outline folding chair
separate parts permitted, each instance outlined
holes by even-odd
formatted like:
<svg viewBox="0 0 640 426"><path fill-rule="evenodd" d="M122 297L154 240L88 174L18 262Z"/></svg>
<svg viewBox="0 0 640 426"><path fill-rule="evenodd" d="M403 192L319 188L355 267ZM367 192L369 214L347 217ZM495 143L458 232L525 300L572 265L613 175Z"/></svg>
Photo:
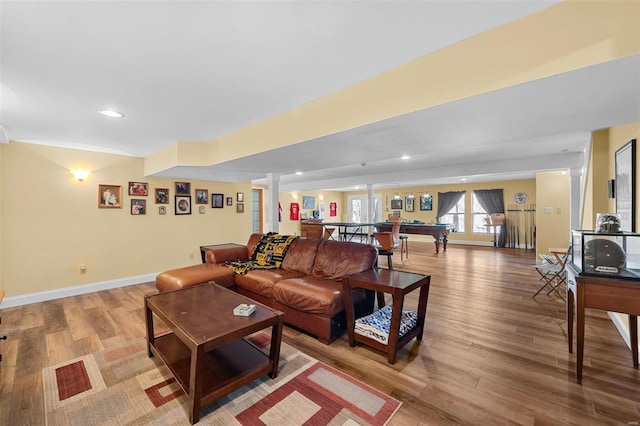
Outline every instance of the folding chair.
<svg viewBox="0 0 640 426"><path fill-rule="evenodd" d="M540 276L542 281L544 281L544 285L538 289L536 293L531 297L536 297L540 292L548 286L551 289L546 293L549 295L560 286L566 283L565 265L572 249L570 245L566 253L562 256L561 261L558 261L555 256L551 255L541 254L539 255L542 260L541 264L534 265L534 267ZM563 298L563 294L558 294Z"/></svg>

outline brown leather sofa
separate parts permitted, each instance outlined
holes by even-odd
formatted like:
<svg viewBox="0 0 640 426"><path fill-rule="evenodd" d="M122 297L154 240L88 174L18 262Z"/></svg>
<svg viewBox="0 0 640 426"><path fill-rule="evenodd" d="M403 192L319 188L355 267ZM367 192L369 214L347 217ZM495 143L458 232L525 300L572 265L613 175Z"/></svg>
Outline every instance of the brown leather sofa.
<svg viewBox="0 0 640 426"><path fill-rule="evenodd" d="M222 264L228 260L246 260L250 258L262 234L252 234L246 246L207 250L205 258L206 263L162 272L156 279L156 287L162 292L210 281L234 289L239 293L259 302L284 312L286 323L316 336L321 341L328 344L343 333L346 327L341 277L374 268L377 256L377 250L368 244L304 238L296 238L289 248L280 268L272 270L252 270L243 275L235 274ZM354 288L352 295L357 317L373 312L374 292Z"/></svg>

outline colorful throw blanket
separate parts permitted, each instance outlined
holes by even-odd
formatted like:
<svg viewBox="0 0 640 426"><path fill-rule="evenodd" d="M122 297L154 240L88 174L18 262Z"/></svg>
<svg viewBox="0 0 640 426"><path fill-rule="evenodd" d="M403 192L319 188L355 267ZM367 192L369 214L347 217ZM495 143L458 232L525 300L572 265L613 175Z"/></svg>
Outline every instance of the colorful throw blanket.
<svg viewBox="0 0 640 426"><path fill-rule="evenodd" d="M225 262L224 266L228 267L236 274L245 275L249 270L260 269L276 269L280 267L284 259L285 255L291 244L295 240L296 236L280 235L276 233L268 233L262 237L256 246L250 260L238 260Z"/></svg>

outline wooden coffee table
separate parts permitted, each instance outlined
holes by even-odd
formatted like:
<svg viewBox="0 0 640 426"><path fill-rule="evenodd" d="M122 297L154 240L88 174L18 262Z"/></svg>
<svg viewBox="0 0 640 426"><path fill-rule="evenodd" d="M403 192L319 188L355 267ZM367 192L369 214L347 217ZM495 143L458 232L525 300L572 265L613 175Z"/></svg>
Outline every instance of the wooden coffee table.
<svg viewBox="0 0 640 426"><path fill-rule="evenodd" d="M158 356L169 369L189 399L189 419L192 425L200 420L200 407L209 405L223 396L267 374L273 378L277 377L284 314L215 284L207 283L177 290L145 296L148 356ZM243 337L272 326L270 352L268 356ZM256 310L250 317L235 316L232 311L238 304L256 304ZM171 330L165 334L156 336L154 331L154 314Z"/></svg>

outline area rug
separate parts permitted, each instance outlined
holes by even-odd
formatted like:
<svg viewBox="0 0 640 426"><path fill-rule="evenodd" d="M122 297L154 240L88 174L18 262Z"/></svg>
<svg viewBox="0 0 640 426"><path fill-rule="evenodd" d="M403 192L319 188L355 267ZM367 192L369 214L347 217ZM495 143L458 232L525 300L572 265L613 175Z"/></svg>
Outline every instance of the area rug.
<svg viewBox="0 0 640 426"><path fill-rule="evenodd" d="M189 425L186 397L167 368L159 360L147 356L145 339L138 339L122 345L42 369L46 422L51 425ZM400 402L345 374L283 343L281 350L279 374L274 380L266 376L238 390L201 410L200 424L211 425L378 425L385 425L400 407ZM252 342L267 351L270 337L262 333L251 337Z"/></svg>

